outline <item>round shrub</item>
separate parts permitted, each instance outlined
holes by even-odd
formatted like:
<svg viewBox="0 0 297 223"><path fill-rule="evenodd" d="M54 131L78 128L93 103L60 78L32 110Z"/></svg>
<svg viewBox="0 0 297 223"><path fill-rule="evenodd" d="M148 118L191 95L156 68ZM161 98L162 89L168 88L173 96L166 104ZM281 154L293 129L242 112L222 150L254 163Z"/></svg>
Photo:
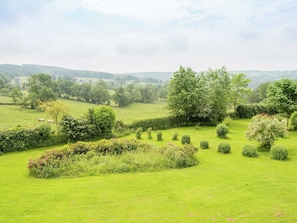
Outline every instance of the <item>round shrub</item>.
<svg viewBox="0 0 297 223"><path fill-rule="evenodd" d="M162 134L162 132L157 132L157 141L163 141Z"/></svg>
<svg viewBox="0 0 297 223"><path fill-rule="evenodd" d="M245 145L242 149L242 155L248 157L257 157L258 155L257 148L253 145Z"/></svg>
<svg viewBox="0 0 297 223"><path fill-rule="evenodd" d="M209 148L209 144L208 141L201 141L200 144L200 148L205 149Z"/></svg>
<svg viewBox="0 0 297 223"><path fill-rule="evenodd" d="M271 155L272 160L273 159L280 160L284 160L288 158L288 151L286 147L279 145L276 145L272 146L270 151Z"/></svg>
<svg viewBox="0 0 297 223"><path fill-rule="evenodd" d="M221 142L218 146L218 152L223 153L230 153L231 148L230 144L225 142Z"/></svg>
<svg viewBox="0 0 297 223"><path fill-rule="evenodd" d="M176 140L174 141L178 140L178 133L176 132L174 132L172 139L172 140Z"/></svg>
<svg viewBox="0 0 297 223"><path fill-rule="evenodd" d="M191 143L190 139L190 135L183 135L182 138L181 143L184 144L190 144Z"/></svg>
<svg viewBox="0 0 297 223"><path fill-rule="evenodd" d="M218 137L222 138L226 138L227 134L229 131L228 127L224 124L219 124L216 128L216 132Z"/></svg>

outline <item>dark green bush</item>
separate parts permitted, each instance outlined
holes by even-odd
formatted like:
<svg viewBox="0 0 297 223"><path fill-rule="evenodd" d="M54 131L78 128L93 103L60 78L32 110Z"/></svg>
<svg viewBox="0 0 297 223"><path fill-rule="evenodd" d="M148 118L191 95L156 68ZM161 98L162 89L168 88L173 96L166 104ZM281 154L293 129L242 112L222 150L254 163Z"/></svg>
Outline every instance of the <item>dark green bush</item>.
<svg viewBox="0 0 297 223"><path fill-rule="evenodd" d="M231 147L229 143L225 142L221 142L218 146L218 152L223 153L230 153L231 149Z"/></svg>
<svg viewBox="0 0 297 223"><path fill-rule="evenodd" d="M250 105L238 105L236 111L237 114L239 118L251 118L256 115L261 114L261 113L273 115L278 113L277 112L276 109L270 106L257 104L252 104Z"/></svg>
<svg viewBox="0 0 297 223"><path fill-rule="evenodd" d="M257 148L253 145L245 145L242 149L242 155L248 157L257 157L258 155Z"/></svg>
<svg viewBox="0 0 297 223"><path fill-rule="evenodd" d="M182 138L181 142L183 145L186 144L190 144L191 143L190 136L191 135L183 135Z"/></svg>
<svg viewBox="0 0 297 223"><path fill-rule="evenodd" d="M51 127L48 125L43 125L33 128L24 128L18 127L13 129L0 131L0 152L4 153L8 152L25 150L31 148L39 147L43 146L47 146L48 145L44 145L46 141L48 141L51 135Z"/></svg>
<svg viewBox="0 0 297 223"><path fill-rule="evenodd" d="M157 132L157 141L163 141L162 134L162 132Z"/></svg>
<svg viewBox="0 0 297 223"><path fill-rule="evenodd" d="M96 131L97 133L96 127L94 124L90 124L88 120L83 118L76 118L72 116L64 116L61 121L60 124L61 131L67 138L70 142L83 141L92 139L96 138Z"/></svg>
<svg viewBox="0 0 297 223"><path fill-rule="evenodd" d="M207 141L201 141L200 144L200 148L205 149L209 148L209 142Z"/></svg>
<svg viewBox="0 0 297 223"><path fill-rule="evenodd" d="M174 132L172 139L173 140L175 141L178 140L178 133L176 132Z"/></svg>
<svg viewBox="0 0 297 223"><path fill-rule="evenodd" d="M270 150L272 160L273 159L280 160L284 160L288 158L288 151L286 147L279 145L273 145Z"/></svg>
<svg viewBox="0 0 297 223"><path fill-rule="evenodd" d="M226 138L227 135L229 131L228 127L224 124L219 124L216 128L216 132L218 137L222 138Z"/></svg>

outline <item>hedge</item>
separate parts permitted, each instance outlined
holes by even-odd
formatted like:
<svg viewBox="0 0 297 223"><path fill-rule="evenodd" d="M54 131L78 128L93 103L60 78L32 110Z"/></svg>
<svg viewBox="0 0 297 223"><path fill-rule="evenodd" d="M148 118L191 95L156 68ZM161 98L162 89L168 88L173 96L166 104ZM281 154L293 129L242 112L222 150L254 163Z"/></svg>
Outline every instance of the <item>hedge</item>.
<svg viewBox="0 0 297 223"><path fill-rule="evenodd" d="M154 131L159 130L163 130L172 128L189 126L193 126L197 125L198 122L200 126L214 126L217 124L207 120L203 120L198 118L194 118L190 121L186 122L184 117L182 116L175 117L171 116L167 116L169 117L157 118L147 119L135 121L130 125L126 126L126 127L134 129L142 128L145 132L148 128L152 128Z"/></svg>
<svg viewBox="0 0 297 223"><path fill-rule="evenodd" d="M270 106L266 105L254 104L250 104L252 105L238 105L236 112L238 117L241 118L251 118L256 115L261 113L273 115L278 113L277 112L276 109Z"/></svg>

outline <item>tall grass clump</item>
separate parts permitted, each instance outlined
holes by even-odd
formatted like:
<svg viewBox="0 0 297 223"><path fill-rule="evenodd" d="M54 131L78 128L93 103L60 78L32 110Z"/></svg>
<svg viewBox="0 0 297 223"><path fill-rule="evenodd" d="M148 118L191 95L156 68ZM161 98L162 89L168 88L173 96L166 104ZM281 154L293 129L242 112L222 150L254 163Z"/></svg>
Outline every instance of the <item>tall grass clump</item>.
<svg viewBox="0 0 297 223"><path fill-rule="evenodd" d="M134 172L143 172L161 170L171 168L183 168L192 166L197 164L196 157L193 155L199 150L191 145L181 146L177 146L170 144L168 144L162 147L158 147L135 139L114 139L112 140L102 140L98 142L89 143L83 142L76 142L78 143L68 145L62 148L49 150L44 153L38 158L29 160L28 167L30 175L39 178L51 178L63 176L69 176L73 177L77 176L96 175L113 173Z"/></svg>

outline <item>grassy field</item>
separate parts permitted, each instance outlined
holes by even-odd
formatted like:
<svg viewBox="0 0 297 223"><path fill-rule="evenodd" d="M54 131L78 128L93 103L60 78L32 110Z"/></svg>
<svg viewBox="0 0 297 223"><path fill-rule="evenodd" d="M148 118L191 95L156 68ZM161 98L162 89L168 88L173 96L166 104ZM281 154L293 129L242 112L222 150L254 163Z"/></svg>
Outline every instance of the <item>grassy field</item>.
<svg viewBox="0 0 297 223"><path fill-rule="evenodd" d="M179 139L184 134L189 134L193 144L198 145L201 140L208 140L210 144L210 149L198 150L197 157L200 162L197 166L190 168L147 173L136 173L105 175L79 178L37 179L28 176L27 163L29 159L39 156L46 148L14 153L10 153L0 156L1 182L0 189L1 193L0 206L0 222L196 222L225 222L256 223L297 222L297 202L296 198L297 190L296 171L297 163L296 142L297 132L291 132L287 138L282 139L276 142L287 146L289 150L289 160L285 161L271 160L268 153L262 153L256 158L246 158L241 155L241 149L244 144L249 143L243 135L249 120L239 120L233 122L230 129L229 139L220 139L216 137L214 127L201 127L197 129L190 127L162 131L164 141L160 142L156 141L155 133L149 142L161 145L170 141L174 131L179 132ZM221 154L216 151L218 143L225 140L232 145L231 154ZM146 140L147 135L143 134L142 140Z"/></svg>
<svg viewBox="0 0 297 223"><path fill-rule="evenodd" d="M18 125L25 126L31 126L41 124L36 121L40 118L51 119L42 112L37 110L27 109L23 109L18 106L8 105L0 105L0 129L4 129L14 127ZM157 102L159 103L152 104L134 103L126 107L122 108L116 106L112 106L115 111L117 120L120 120L127 124L131 123L133 120L150 118L157 117L163 117L168 115L168 111L165 107L166 104L163 102ZM58 99L65 102L70 108L70 114L76 117L80 117L86 113L89 108L95 108L99 106L94 104L88 103L83 103L81 102L62 99ZM0 102L6 102L11 98L5 97L1 97Z"/></svg>

